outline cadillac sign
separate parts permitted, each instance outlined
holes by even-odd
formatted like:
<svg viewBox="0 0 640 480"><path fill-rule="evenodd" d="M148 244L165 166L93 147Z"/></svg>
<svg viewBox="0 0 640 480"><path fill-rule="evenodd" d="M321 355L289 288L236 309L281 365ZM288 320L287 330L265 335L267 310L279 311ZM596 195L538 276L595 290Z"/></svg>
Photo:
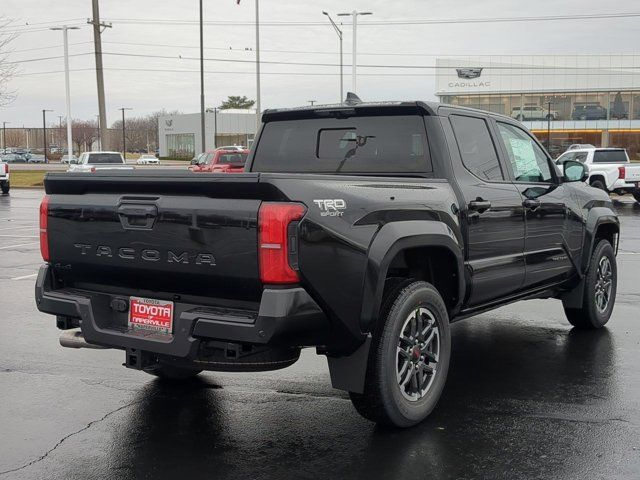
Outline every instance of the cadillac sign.
<svg viewBox="0 0 640 480"><path fill-rule="evenodd" d="M491 81L456 81L454 82L449 82L448 86L451 88L458 88L469 89L491 87ZM476 68L456 68L458 78L465 80L472 80L480 77L483 69L481 66Z"/></svg>
<svg viewBox="0 0 640 480"><path fill-rule="evenodd" d="M482 72L483 68L458 68L456 69L458 77L458 78L465 79L474 79L480 77Z"/></svg>

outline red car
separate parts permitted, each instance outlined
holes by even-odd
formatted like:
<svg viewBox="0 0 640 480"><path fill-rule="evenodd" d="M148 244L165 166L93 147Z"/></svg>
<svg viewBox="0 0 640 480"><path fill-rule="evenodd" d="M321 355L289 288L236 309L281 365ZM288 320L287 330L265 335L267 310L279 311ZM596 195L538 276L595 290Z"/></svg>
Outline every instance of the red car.
<svg viewBox="0 0 640 480"><path fill-rule="evenodd" d="M214 150L201 155L194 162L189 168L192 172L232 173L243 173L245 164L249 150Z"/></svg>

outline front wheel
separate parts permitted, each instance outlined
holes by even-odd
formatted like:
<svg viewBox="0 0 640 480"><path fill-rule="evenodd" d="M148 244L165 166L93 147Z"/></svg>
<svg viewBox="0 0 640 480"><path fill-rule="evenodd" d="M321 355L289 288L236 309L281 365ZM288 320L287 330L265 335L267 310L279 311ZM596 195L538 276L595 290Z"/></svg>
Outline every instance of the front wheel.
<svg viewBox="0 0 640 480"><path fill-rule="evenodd" d="M353 405L362 416L377 423L397 427L410 427L424 420L436 406L445 384L451 353L451 343L448 314L443 299L435 288L427 282L408 280L397 285L386 294L381 312L380 323L374 331L363 394L350 393Z"/></svg>
<svg viewBox="0 0 640 480"><path fill-rule="evenodd" d="M636 202L640 203L640 191L637 190L632 193L632 194L636 201Z"/></svg>
<svg viewBox="0 0 640 480"><path fill-rule="evenodd" d="M617 267L613 247L607 240L600 240L594 249L590 260L589 269L584 279L583 303L581 308L565 308L565 313L570 323L577 328L586 329L595 329L603 327L609 320L614 307L617 288Z"/></svg>

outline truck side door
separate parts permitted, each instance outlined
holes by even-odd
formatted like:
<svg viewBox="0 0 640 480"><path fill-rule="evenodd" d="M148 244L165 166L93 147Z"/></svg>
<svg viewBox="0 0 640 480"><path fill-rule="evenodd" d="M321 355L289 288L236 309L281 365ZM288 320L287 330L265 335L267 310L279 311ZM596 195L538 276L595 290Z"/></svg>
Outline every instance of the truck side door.
<svg viewBox="0 0 640 480"><path fill-rule="evenodd" d="M533 136L519 126L506 122L496 121L496 126L500 135L502 151L515 185L522 196L522 205L524 209L526 230L525 243L525 257L526 271L524 288L532 288L557 282L572 274L574 270L572 259L579 259L582 243L583 220L581 210L566 185L560 181L549 157Z"/></svg>
<svg viewBox="0 0 640 480"><path fill-rule="evenodd" d="M521 196L509 178L500 162L496 141L490 130L487 118L481 115L453 114L449 116L457 145L451 149L456 179L465 200L463 227L466 239L465 260L471 287L466 300L466 306L476 306L516 292L520 289L524 281L525 269L523 254L525 229Z"/></svg>

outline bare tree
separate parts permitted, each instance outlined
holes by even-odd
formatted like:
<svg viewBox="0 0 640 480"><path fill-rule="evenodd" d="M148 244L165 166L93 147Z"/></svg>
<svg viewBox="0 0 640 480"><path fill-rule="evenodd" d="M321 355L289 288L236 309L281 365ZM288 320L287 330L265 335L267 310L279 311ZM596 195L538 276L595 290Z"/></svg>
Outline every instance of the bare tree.
<svg viewBox="0 0 640 480"><path fill-rule="evenodd" d="M99 131L97 121L93 120L74 120L72 123L72 141L77 152L86 151L91 150L92 145L99 137Z"/></svg>
<svg viewBox="0 0 640 480"><path fill-rule="evenodd" d="M153 151L158 147L158 117L166 115L179 114L179 111L168 112L163 109L141 117L128 117L125 122L125 132L127 151L144 151L148 150ZM112 131L122 131L122 120L116 120L111 127ZM118 150L122 150L122 140L121 134L117 136L117 140L115 145Z"/></svg>
<svg viewBox="0 0 640 480"><path fill-rule="evenodd" d="M16 35L10 31L11 21L4 16L0 16L0 106L5 106L10 103L16 98L16 92L9 89L9 83L16 72L16 65L8 60L8 51L10 43L16 38Z"/></svg>

